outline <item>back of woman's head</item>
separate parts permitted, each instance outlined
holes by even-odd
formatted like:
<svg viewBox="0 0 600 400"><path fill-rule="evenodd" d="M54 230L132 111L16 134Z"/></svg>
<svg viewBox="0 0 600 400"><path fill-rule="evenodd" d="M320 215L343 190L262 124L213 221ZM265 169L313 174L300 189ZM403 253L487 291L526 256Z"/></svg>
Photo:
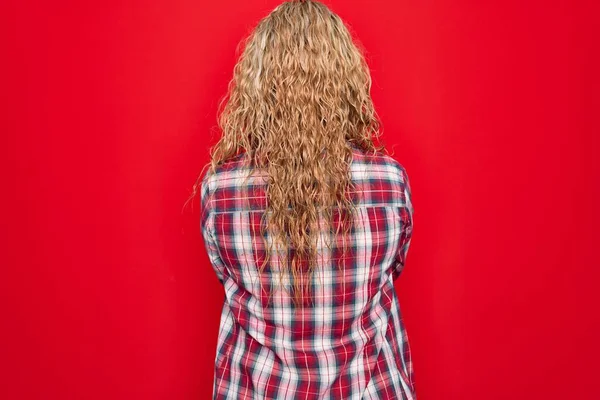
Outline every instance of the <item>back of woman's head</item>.
<svg viewBox="0 0 600 400"><path fill-rule="evenodd" d="M235 67L219 122L223 136L213 150L213 158L220 162L243 150L251 154L259 165L264 165L264 155L271 161L288 160L295 154L302 162L314 162L324 148L330 154L340 157L344 149L348 150L348 142L352 142L368 150L375 150L372 139L378 132L379 122L370 97L371 77L362 53L342 20L325 5L316 1L288 1L279 5L268 15L262 19L242 44L243 51Z"/></svg>
<svg viewBox="0 0 600 400"><path fill-rule="evenodd" d="M289 268L293 275L294 288L300 290L299 281L306 281L306 273L311 274L316 262L317 225L320 210L330 219L332 206L346 211L354 208L348 194L353 188L349 168L352 158L352 144L366 151L379 151L385 148L375 144L373 139L379 139L379 121L370 96L371 78L362 52L340 17L319 1L285 1L262 19L242 44L243 48L224 99L218 121L222 136L211 150L211 170L242 152L251 169L265 170L269 176L267 225L277 232L276 241L286 255L289 246L295 249ZM308 271L301 267L300 259L308 260Z"/></svg>

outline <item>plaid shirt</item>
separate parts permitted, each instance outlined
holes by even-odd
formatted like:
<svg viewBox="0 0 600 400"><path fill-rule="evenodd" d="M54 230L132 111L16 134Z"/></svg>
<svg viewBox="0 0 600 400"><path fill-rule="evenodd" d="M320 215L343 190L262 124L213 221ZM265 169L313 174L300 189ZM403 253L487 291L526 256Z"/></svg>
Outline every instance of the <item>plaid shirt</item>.
<svg viewBox="0 0 600 400"><path fill-rule="evenodd" d="M265 247L260 233L261 219L266 205L265 182L257 172L248 181L246 190L241 186L248 169L242 165L241 154L220 166L216 174L204 174L201 187L201 230L212 266L225 291L225 299L222 310L214 370L213 399L241 400L246 399L416 399L410 348L393 283L403 269L411 240L413 211L408 176L403 166L388 155L365 154L355 147L350 176L356 184L357 224L342 240L350 242L345 258L337 257L342 246L323 247L323 257L315 271L311 292L315 302L310 306L294 306L287 292L274 290L270 303L266 303L259 281L264 285L278 278L268 267L259 275L258 266L265 255Z"/></svg>

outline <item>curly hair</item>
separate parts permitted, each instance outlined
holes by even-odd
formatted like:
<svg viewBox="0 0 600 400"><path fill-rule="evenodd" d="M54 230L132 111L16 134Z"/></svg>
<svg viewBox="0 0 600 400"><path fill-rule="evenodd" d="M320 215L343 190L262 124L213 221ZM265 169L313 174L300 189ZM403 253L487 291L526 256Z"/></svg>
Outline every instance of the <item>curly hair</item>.
<svg viewBox="0 0 600 400"><path fill-rule="evenodd" d="M346 234L351 228L355 207L350 195L354 188L350 174L353 144L368 153L385 150L384 145L375 145L375 138L380 144L380 123L370 95L372 81L362 47L339 16L319 1L303 0L282 2L257 24L252 31L239 45L244 49L237 62L226 94L219 106L218 123L222 136L210 150L210 172L214 173L218 166L242 153L251 171L262 170L269 176L266 191L268 207L263 216L263 239L267 229L271 232L282 260L281 272L291 272L293 299L295 303L309 294L311 278L317 263L318 237L322 231L320 215L324 215L330 238L333 234L333 209L340 210L341 221L335 233L340 233L340 224ZM198 192L201 173L192 196ZM259 268L263 272L268 257ZM273 252L270 244L267 256Z"/></svg>

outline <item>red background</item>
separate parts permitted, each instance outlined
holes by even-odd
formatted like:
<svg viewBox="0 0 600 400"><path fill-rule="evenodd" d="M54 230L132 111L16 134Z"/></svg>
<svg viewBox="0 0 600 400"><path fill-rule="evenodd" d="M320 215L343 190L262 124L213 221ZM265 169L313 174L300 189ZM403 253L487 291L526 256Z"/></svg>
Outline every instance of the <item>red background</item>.
<svg viewBox="0 0 600 400"><path fill-rule="evenodd" d="M223 291L211 269L199 233L198 199L183 207L201 167L208 161L207 146L215 141L216 108L233 70L236 43L277 1L155 1L10 1L2 3L2 138L3 202L0 294L2 307L0 398L7 399L209 399L212 391L212 372ZM598 286L599 162L597 10L588 1L450 1L424 2L339 0L328 4L345 19L366 47L374 81L372 93L384 125L384 138L408 170L413 190L415 229L406 269L397 286L412 347L419 399L598 399Z"/></svg>

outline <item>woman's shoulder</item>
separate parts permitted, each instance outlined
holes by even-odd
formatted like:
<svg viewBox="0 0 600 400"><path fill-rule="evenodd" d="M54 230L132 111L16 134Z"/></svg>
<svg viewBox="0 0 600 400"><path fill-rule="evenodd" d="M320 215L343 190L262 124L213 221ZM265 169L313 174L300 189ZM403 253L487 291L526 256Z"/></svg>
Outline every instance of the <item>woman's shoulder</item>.
<svg viewBox="0 0 600 400"><path fill-rule="evenodd" d="M357 146L353 146L353 157L352 168L353 172L367 174L373 176L382 178L387 177L391 179L396 179L405 180L407 176L406 168L396 157L384 151L365 151Z"/></svg>

